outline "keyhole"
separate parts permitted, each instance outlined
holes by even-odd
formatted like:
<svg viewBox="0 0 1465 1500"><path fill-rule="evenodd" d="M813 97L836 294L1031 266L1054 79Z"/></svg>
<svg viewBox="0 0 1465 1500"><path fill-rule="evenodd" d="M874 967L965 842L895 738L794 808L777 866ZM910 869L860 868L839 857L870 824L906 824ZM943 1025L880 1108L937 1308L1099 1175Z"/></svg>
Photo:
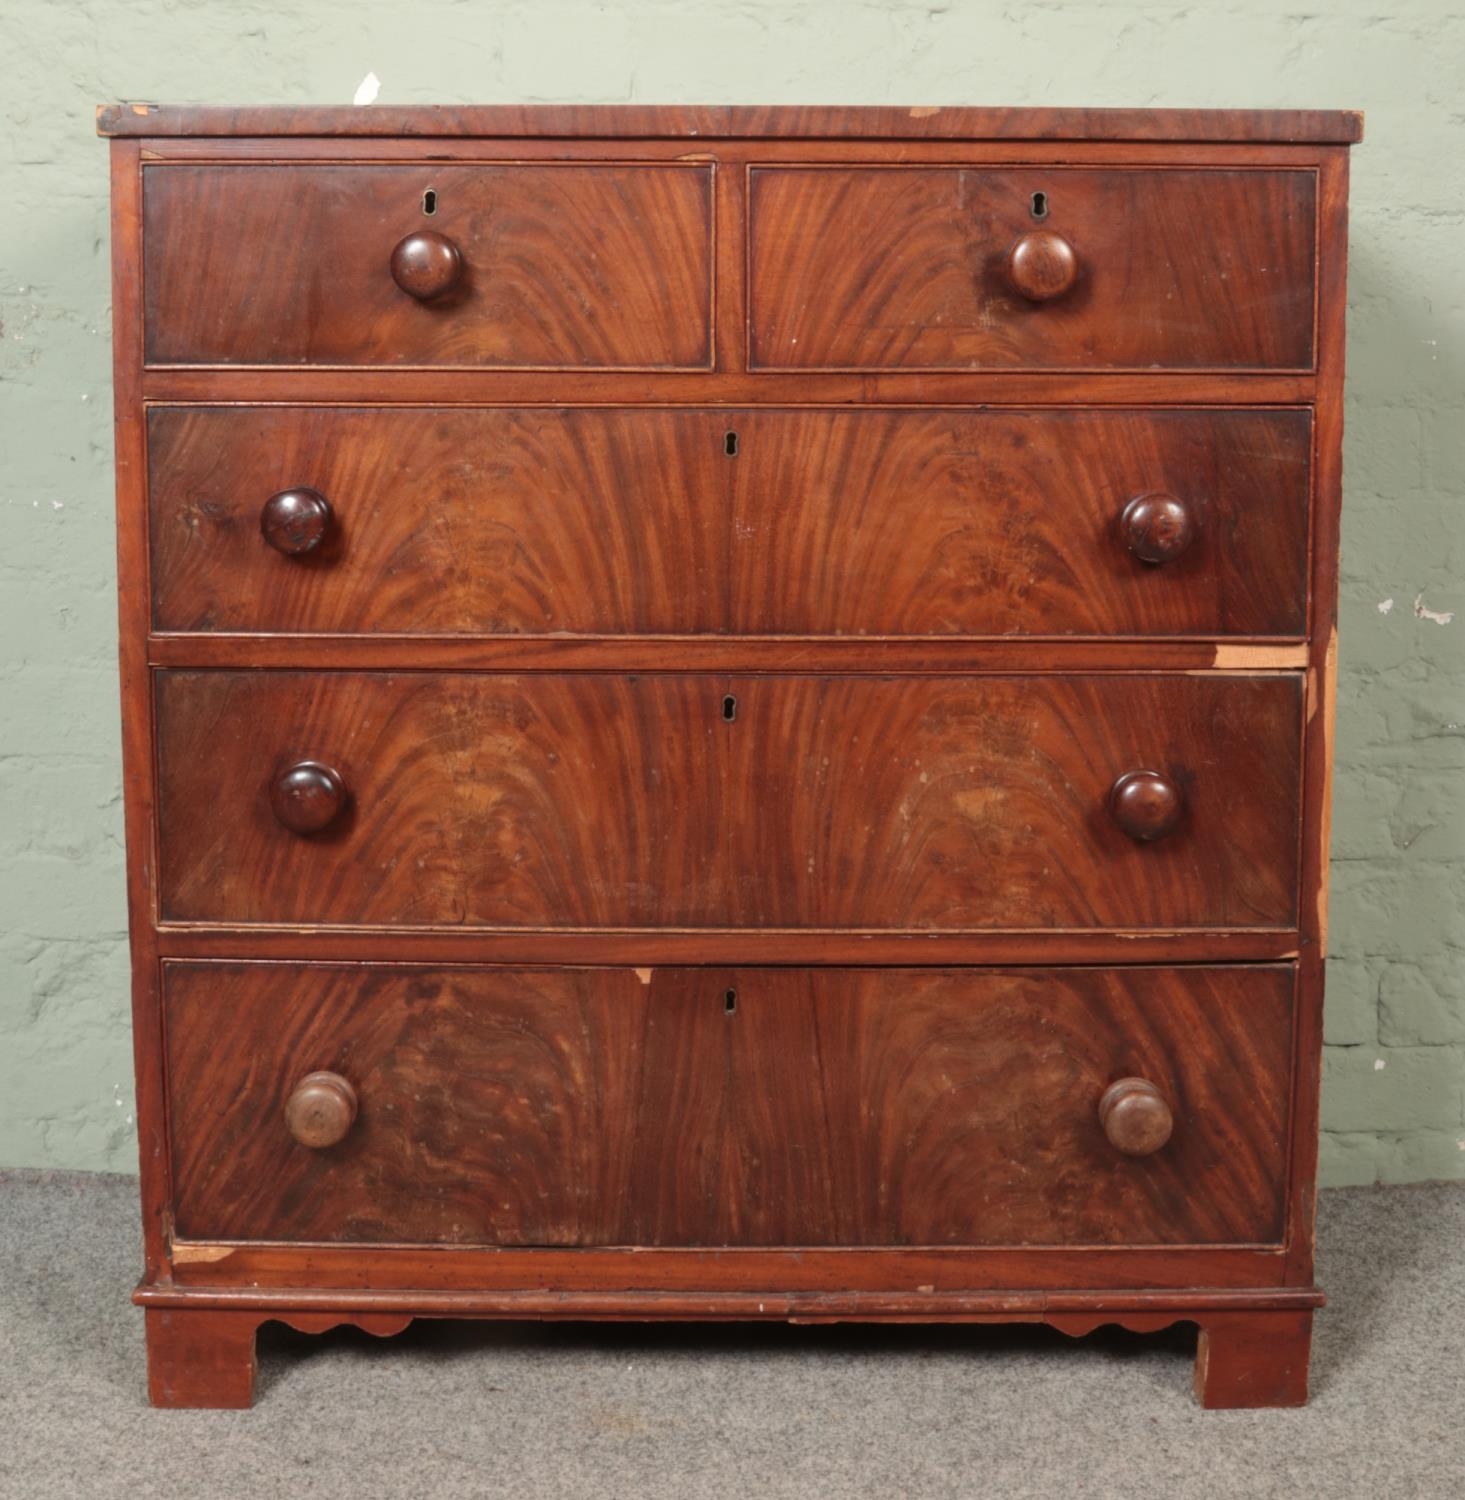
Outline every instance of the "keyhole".
<svg viewBox="0 0 1465 1500"><path fill-rule="evenodd" d="M733 430L728 430L725 435L724 447L726 456L735 458L738 454L739 440L737 432Z"/></svg>
<svg viewBox="0 0 1465 1500"><path fill-rule="evenodd" d="M735 989L729 989L725 992L724 999L724 1015L731 1016L736 1013L737 995Z"/></svg>
<svg viewBox="0 0 1465 1500"><path fill-rule="evenodd" d="M1034 219L1039 220L1046 218L1049 210L1047 194L1042 191L1037 191L1032 194L1031 201L1031 214Z"/></svg>
<svg viewBox="0 0 1465 1500"><path fill-rule="evenodd" d="M731 722L736 719L737 701L734 695L728 695L723 698L722 709L722 716L725 722Z"/></svg>
<svg viewBox="0 0 1465 1500"><path fill-rule="evenodd" d="M422 210L425 216L434 216L437 210L437 195L435 190L429 188L424 192L422 200Z"/></svg>

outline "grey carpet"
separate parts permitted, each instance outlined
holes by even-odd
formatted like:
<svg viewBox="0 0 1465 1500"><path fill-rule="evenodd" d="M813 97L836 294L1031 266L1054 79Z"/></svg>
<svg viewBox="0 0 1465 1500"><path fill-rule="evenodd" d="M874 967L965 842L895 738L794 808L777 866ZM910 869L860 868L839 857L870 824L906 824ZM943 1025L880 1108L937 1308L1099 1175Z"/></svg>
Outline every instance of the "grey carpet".
<svg viewBox="0 0 1465 1500"><path fill-rule="evenodd" d="M1045 1330L418 1324L396 1340L377 1341L349 1329L313 1339L273 1326L262 1333L258 1406L250 1413L153 1412L145 1404L141 1314L127 1303L138 1262L134 1183L124 1178L0 1174L0 1496L31 1500L59 1497L419 1500L467 1496L603 1500L718 1497L1108 1497L1188 1496L1459 1497L1465 1485L1465 1185L1335 1191L1322 1195L1320 1277L1332 1301L1316 1322L1313 1405L1300 1412L1201 1413L1189 1396L1193 1336L1183 1329L1145 1339L1110 1330L1077 1343Z"/></svg>

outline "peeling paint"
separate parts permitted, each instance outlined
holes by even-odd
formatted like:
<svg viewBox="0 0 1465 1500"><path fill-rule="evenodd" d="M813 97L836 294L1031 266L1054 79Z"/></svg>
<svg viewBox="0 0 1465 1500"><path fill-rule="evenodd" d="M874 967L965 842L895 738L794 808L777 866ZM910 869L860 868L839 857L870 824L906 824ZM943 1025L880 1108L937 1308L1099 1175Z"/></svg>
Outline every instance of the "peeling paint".
<svg viewBox="0 0 1465 1500"><path fill-rule="evenodd" d="M1417 618L1426 619L1443 626L1451 623L1455 617L1453 611L1436 611L1426 607L1423 603L1424 596L1422 592L1415 597L1413 608L1414 613Z"/></svg>

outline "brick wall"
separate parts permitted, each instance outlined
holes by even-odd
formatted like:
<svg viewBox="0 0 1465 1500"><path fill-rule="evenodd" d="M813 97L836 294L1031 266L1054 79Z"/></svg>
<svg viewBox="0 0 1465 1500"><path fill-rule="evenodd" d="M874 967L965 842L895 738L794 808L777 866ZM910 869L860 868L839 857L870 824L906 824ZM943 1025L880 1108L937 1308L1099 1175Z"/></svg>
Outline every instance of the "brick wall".
<svg viewBox="0 0 1465 1500"><path fill-rule="evenodd" d="M0 55L7 59L0 183L0 466L5 536L0 573L0 1165L133 1167L118 755L111 478L105 147L92 137L92 105L115 98L224 103L347 102L370 70L388 102L651 101L1364 107L1369 137L1355 157L1339 737L1323 1172L1328 1182L1465 1176L1465 928L1460 857L1465 813L1465 598L1459 580L1465 446L1465 120L1460 91L1465 12L1458 0L1342 0L1286 15L1273 3L964 3L839 0L638 0L618 5L522 0L480 5L369 0L8 0L0 17Z"/></svg>

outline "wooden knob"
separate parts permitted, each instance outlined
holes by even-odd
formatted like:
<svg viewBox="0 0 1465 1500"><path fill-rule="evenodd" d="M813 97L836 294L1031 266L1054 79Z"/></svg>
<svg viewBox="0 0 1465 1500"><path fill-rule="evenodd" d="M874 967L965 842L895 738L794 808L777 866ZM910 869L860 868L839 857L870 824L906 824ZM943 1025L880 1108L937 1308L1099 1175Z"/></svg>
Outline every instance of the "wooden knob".
<svg viewBox="0 0 1465 1500"><path fill-rule="evenodd" d="M1121 533L1125 544L1136 557L1148 564L1164 564L1179 558L1193 543L1198 527L1192 509L1180 498L1165 492L1152 492L1137 496L1129 501L1120 518Z"/></svg>
<svg viewBox="0 0 1465 1500"><path fill-rule="evenodd" d="M1110 1143L1121 1153L1131 1156L1147 1156L1160 1150L1171 1137L1174 1122L1171 1110L1156 1085L1143 1078L1129 1077L1117 1081L1106 1090L1099 1104L1100 1123Z"/></svg>
<svg viewBox="0 0 1465 1500"><path fill-rule="evenodd" d="M306 761L294 765L279 774L271 786L271 804L275 817L284 827L297 834L311 834L324 829L339 815L346 802L346 788L339 774L329 766L313 761Z"/></svg>
<svg viewBox="0 0 1465 1500"><path fill-rule="evenodd" d="M260 528L266 542L277 551L287 556L302 556L319 548L329 534L332 523L332 510L325 496L307 486L279 491L267 500L261 511Z"/></svg>
<svg viewBox="0 0 1465 1500"><path fill-rule="evenodd" d="M1118 826L1132 838L1142 841L1155 840L1170 832L1177 824L1183 810L1183 800L1179 789L1171 779L1157 771L1141 770L1127 773L1114 782L1109 801L1110 812Z"/></svg>
<svg viewBox="0 0 1465 1500"><path fill-rule="evenodd" d="M285 1106L285 1121L291 1136L301 1145L313 1149L322 1149L336 1145L346 1136L355 1120L358 1106L355 1090L345 1078L330 1071L318 1071L305 1076L290 1094Z"/></svg>
<svg viewBox="0 0 1465 1500"><path fill-rule="evenodd" d="M1072 246L1062 236L1051 230L1035 230L1020 237L1010 250L1006 264L1007 276L1012 287L1027 300L1040 303L1061 297L1074 286L1078 273L1078 261Z"/></svg>
<svg viewBox="0 0 1465 1500"><path fill-rule="evenodd" d="M463 259L456 245L447 237L431 231L423 231L404 237L394 248L391 258L391 271L396 284L405 292L421 301L436 299L451 291L459 282L463 268Z"/></svg>

